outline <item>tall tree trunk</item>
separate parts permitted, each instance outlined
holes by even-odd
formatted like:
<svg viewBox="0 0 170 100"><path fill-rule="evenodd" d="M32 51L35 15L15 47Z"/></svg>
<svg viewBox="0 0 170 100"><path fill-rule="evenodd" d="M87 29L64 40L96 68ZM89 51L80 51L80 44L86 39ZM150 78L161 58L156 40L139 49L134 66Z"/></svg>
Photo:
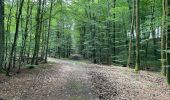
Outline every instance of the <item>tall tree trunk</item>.
<svg viewBox="0 0 170 100"><path fill-rule="evenodd" d="M140 6L139 8L140 0L136 0L136 62L135 71L139 71L140 69L140 21L139 14L139 10Z"/></svg>
<svg viewBox="0 0 170 100"><path fill-rule="evenodd" d="M10 51L9 63L6 73L7 76L9 76L10 68L11 68L12 60L14 52L14 51L16 47L18 36L19 27L20 19L21 15L24 2L24 0L22 0L20 4L19 10L16 22L16 29L14 37L14 40L12 46L11 53Z"/></svg>
<svg viewBox="0 0 170 100"><path fill-rule="evenodd" d="M166 10L165 6L166 0L162 0L162 10L163 8L162 13L162 21L161 34L161 65L162 69L161 73L164 75L166 75L165 66L166 59L166 55L164 51L166 48L165 49L166 40L165 42L166 38L166 33L165 35L166 31L164 31L166 26L165 23L166 13L165 9Z"/></svg>
<svg viewBox="0 0 170 100"><path fill-rule="evenodd" d="M132 43L132 37L134 30L134 21L135 7L134 0L133 1L133 8L130 7L130 1L129 4L129 9L131 13L131 17L130 15L131 19L131 23L130 32L129 42L128 55L127 67L130 67L131 59ZM132 10L134 11L131 11Z"/></svg>
<svg viewBox="0 0 170 100"><path fill-rule="evenodd" d="M27 38L28 34L28 26L30 17L28 16L31 14L32 10L32 5L30 10L30 0L28 0L27 7L27 11L26 20L24 33L23 38L22 42L23 41L20 53L20 58L19 65L18 72L20 72L21 63L25 61L23 61L23 56L25 48Z"/></svg>
<svg viewBox="0 0 170 100"><path fill-rule="evenodd" d="M156 45L157 45L156 42L157 42L156 39L156 35L154 25L154 21L155 7L155 0L153 0L153 4L151 6L152 13L151 14L151 32L153 40L153 44L154 48L153 49L153 53L156 59L157 54Z"/></svg>
<svg viewBox="0 0 170 100"><path fill-rule="evenodd" d="M106 23L107 27L106 33L107 37L107 50L108 48L107 53L107 64L110 65L111 65L112 61L111 56L112 55L111 53L112 49L111 51L112 48L111 47L115 48L114 47L110 45L113 45L111 41L111 29L110 25L111 27L111 23L109 19ZM110 17L110 4L109 0L107 0L107 17ZM115 35L115 32L112 33L114 35ZM115 30L114 28L113 30ZM115 2L114 1L114 3L115 3ZM115 25L115 24L114 23L114 25ZM115 38L116 37L114 37L114 38Z"/></svg>
<svg viewBox="0 0 170 100"><path fill-rule="evenodd" d="M33 64L38 65L38 59L40 44L39 45L40 41L40 38L39 40L40 36L40 29L41 25L40 21L41 17L41 0L38 1L37 14L36 19L36 23L37 27L36 25L35 39L34 53L33 56L31 63L33 66Z"/></svg>
<svg viewBox="0 0 170 100"><path fill-rule="evenodd" d="M4 11L4 0L0 0L0 69L1 69L3 64L4 58L4 46L5 38L5 34L4 21L4 14L5 16Z"/></svg>
<svg viewBox="0 0 170 100"><path fill-rule="evenodd" d="M47 57L49 45L49 40L51 29L51 20L53 7L53 0L51 0L50 11L49 21L48 24L49 24L48 27L48 32L47 39L46 48L45 61L47 64Z"/></svg>
<svg viewBox="0 0 170 100"><path fill-rule="evenodd" d="M168 52L170 49L170 25L168 24L167 29L167 33L168 31L167 36L167 67L166 71L167 81L169 85L170 83L170 53ZM167 7L166 5L167 9L167 16L169 19L170 16L170 7L169 9L170 5L170 0L167 0ZM168 19L166 20L169 22L170 20Z"/></svg>
<svg viewBox="0 0 170 100"><path fill-rule="evenodd" d="M27 57L29 58L31 53L31 49L32 41L32 36L33 32L30 32L29 35L29 40L27 53ZM33 25L32 15L32 11L30 14L30 24L29 22L30 27L33 27L32 23ZM28 60L27 58L27 63L31 63L29 59ZM33 8L33 5L32 6Z"/></svg>
<svg viewBox="0 0 170 100"><path fill-rule="evenodd" d="M12 20L11 16L12 14L12 10L14 7L14 0L12 0L12 5L11 5L7 19L6 30L7 28L6 33L7 31L6 35L6 39L5 42L6 40L6 45L5 58L5 70L8 62L8 55L9 57L8 53L10 50L11 49L7 47L9 47L8 43L9 45L11 42L11 33L10 35L11 31L11 26ZM9 2L10 2L10 1L9 0Z"/></svg>
<svg viewBox="0 0 170 100"><path fill-rule="evenodd" d="M116 23L114 19L113 26L113 63L115 63L116 57ZM114 2L113 6L114 4L113 8L117 7L116 6L116 0L113 0L113 4ZM115 20L116 18L116 16L114 12L113 17Z"/></svg>

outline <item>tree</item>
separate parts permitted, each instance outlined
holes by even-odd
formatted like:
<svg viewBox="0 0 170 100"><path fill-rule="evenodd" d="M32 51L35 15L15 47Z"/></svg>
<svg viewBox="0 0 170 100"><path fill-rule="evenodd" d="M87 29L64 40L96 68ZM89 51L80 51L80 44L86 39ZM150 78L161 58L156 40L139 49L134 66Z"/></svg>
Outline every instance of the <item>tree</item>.
<svg viewBox="0 0 170 100"><path fill-rule="evenodd" d="M4 53L5 47L4 49L5 35L4 21L4 14L5 16L4 11L4 0L1 0L0 3L0 71L3 65L4 58L4 54L5 52Z"/></svg>
<svg viewBox="0 0 170 100"><path fill-rule="evenodd" d="M140 4L140 0L136 0L136 60L135 71L139 71L140 67L140 21L139 12Z"/></svg>
<svg viewBox="0 0 170 100"><path fill-rule="evenodd" d="M20 4L19 10L16 21L16 28L15 32L14 39L12 46L11 53L10 51L9 63L6 73L7 76L9 76L10 69L12 64L12 62L14 51L16 48L17 41L18 37L19 26L20 20L21 15L24 2L24 0L22 0Z"/></svg>
<svg viewBox="0 0 170 100"><path fill-rule="evenodd" d="M137 71L144 69L148 70L152 66L162 66L162 72L168 76L168 67L163 67L169 64L169 26L169 1L167 0L93 0L73 0L69 1L65 0L38 0L34 1L30 0L11 0L5 1L5 13L4 10L4 0L0 0L0 5L0 68L5 68L8 76L11 69L17 69L19 73L22 65L37 65L44 62L47 63L47 57L50 56L58 58L68 58L72 54L79 54L83 56L83 58L97 64L105 64L109 65L114 64L119 64L125 66L133 67ZM161 58L161 62L156 61ZM161 57L156 56L160 53ZM5 15L6 20L3 19ZM159 50L161 46L161 53ZM160 20L161 16L163 20Z"/></svg>
<svg viewBox="0 0 170 100"><path fill-rule="evenodd" d="M165 24L166 14L166 8L165 4L166 2L165 1L167 0L162 0L162 22L161 35L161 65L162 69L161 73L164 75L166 75L166 70L165 66L166 62L166 55L164 51L166 48L165 49L166 40L165 42L166 38L166 34L164 33L166 33L165 29L166 25L165 26L166 22Z"/></svg>
<svg viewBox="0 0 170 100"><path fill-rule="evenodd" d="M31 63L33 65L38 65L38 60L40 45L40 37L41 29L40 31L41 27L40 29L41 25L41 20L42 16L41 18L42 14L41 16L42 12L41 14L42 9L40 8L42 8L41 4L42 6L41 0L38 0L37 4L38 3L37 11L36 20L36 26L35 37L35 41L34 52L33 57Z"/></svg>
<svg viewBox="0 0 170 100"><path fill-rule="evenodd" d="M13 8L14 10L15 3L14 5L14 0L12 0L12 3L9 9L9 12L7 17L6 28L6 40L4 41L6 41L5 45L6 43L5 57L5 69L6 69L8 62L9 52L10 46L9 45L11 42L10 43L11 39L11 33L10 35L11 31L12 17L11 18L12 13Z"/></svg>
<svg viewBox="0 0 170 100"><path fill-rule="evenodd" d="M134 19L135 11L135 7L134 0L132 1L133 3L133 7L130 6L130 1L128 0L129 7L131 20L130 34L129 39L129 45L128 49L129 47L128 53L128 57L127 66L130 67L131 59L132 45L132 38L134 30Z"/></svg>
<svg viewBox="0 0 170 100"><path fill-rule="evenodd" d="M47 62L47 57L49 46L49 40L51 29L51 20L52 16L53 4L53 0L49 1L51 2L50 5L50 11L49 20L48 25L49 23L48 28L47 41L46 45L46 49L45 58L45 62Z"/></svg>
<svg viewBox="0 0 170 100"><path fill-rule="evenodd" d="M170 63L170 55L169 51L170 47L170 29L169 20L170 14L170 10L169 5L170 7L170 1L168 0L166 2L166 4L165 2L167 9L166 7L167 11L167 15L168 19L167 18L168 23L167 30L167 67L166 71L167 81L169 85L170 83L170 65L169 67Z"/></svg>
<svg viewBox="0 0 170 100"><path fill-rule="evenodd" d="M20 60L19 65L18 72L20 72L21 63L24 62L24 58L23 55L24 57L24 52L26 44L26 42L28 35L28 27L30 19L30 16L29 16L32 12L32 5L30 5L30 0L28 0L27 7L27 11L26 20L24 33L23 38L22 44L20 52Z"/></svg>

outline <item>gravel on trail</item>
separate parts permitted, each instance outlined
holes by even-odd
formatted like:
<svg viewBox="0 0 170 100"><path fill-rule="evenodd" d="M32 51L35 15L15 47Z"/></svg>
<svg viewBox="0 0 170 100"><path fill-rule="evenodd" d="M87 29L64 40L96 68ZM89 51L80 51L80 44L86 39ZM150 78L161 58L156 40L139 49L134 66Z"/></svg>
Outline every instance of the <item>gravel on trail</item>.
<svg viewBox="0 0 170 100"><path fill-rule="evenodd" d="M166 79L162 76L160 74L151 72L143 71L136 73L131 69L120 67L99 65L82 62L67 60L61 60L50 58L49 57L49 61L54 63L50 63L40 66L44 66L43 68L27 70L23 70L21 74L16 75L12 77L7 77L0 75L0 100L170 100L170 87L166 83Z"/></svg>

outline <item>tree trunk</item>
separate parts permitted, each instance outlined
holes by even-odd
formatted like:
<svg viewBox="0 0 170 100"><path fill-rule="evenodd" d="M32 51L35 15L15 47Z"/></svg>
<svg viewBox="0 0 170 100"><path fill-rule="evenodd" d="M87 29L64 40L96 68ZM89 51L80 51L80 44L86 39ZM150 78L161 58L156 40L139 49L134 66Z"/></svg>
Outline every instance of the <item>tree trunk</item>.
<svg viewBox="0 0 170 100"><path fill-rule="evenodd" d="M139 8L140 0L136 0L136 62L135 71L139 71L140 69L140 23L139 12Z"/></svg>
<svg viewBox="0 0 170 100"><path fill-rule="evenodd" d="M153 5L151 5L151 11L152 9L151 18L151 31L153 40L153 44L154 48L153 49L153 53L156 59L157 56L157 52L156 47L157 44L155 43L157 42L156 39L156 35L154 25L154 21L155 7L155 0L153 0Z"/></svg>
<svg viewBox="0 0 170 100"><path fill-rule="evenodd" d="M166 75L165 72L166 74L165 69L165 67L166 55L164 51L166 48L165 49L166 40L165 42L166 38L166 34L164 33L167 32L163 30L165 30L165 25L166 27L165 23L166 13L165 8L166 10L165 6L166 0L162 0L162 10L163 8L162 13L162 21L161 34L161 65L162 69L161 73L164 75Z"/></svg>
<svg viewBox="0 0 170 100"><path fill-rule="evenodd" d="M168 32L167 35L167 51L168 49L167 54L167 67L166 71L167 79L168 84L170 84L170 71L169 73L170 69L170 53L168 52L170 49L170 26L168 23L167 29L168 27L167 32ZM169 5L170 7L170 1L168 0L167 1L167 17L170 17L170 10ZM169 22L169 18L167 21Z"/></svg>
<svg viewBox="0 0 170 100"><path fill-rule="evenodd" d="M53 0L51 0L50 11L49 21L48 25L49 23L48 28L48 33L47 37L46 50L45 59L45 63L47 63L47 57L49 45L49 40L51 29L51 20L53 7Z"/></svg>
<svg viewBox="0 0 170 100"><path fill-rule="evenodd" d="M23 62L23 56L25 48L27 38L28 34L28 25L30 17L28 16L30 15L32 11L32 6L30 10L30 0L28 0L27 9L26 21L24 33L23 37L23 41L20 53L20 58L19 65L18 72L20 72L21 63Z"/></svg>
<svg viewBox="0 0 170 100"><path fill-rule="evenodd" d="M7 76L9 76L9 74L12 62L13 55L16 47L18 36L19 27L20 19L21 15L24 2L24 0L22 0L20 4L19 10L16 22L16 32L15 30L14 40L12 46L11 53L10 51L9 63L6 73Z"/></svg>
<svg viewBox="0 0 170 100"><path fill-rule="evenodd" d="M4 0L0 0L0 69L4 67L1 66L3 66L4 56L4 46L5 38L5 34L4 21Z"/></svg>
<svg viewBox="0 0 170 100"><path fill-rule="evenodd" d="M34 65L38 65L38 59L40 44L39 45L40 41L40 38L39 40L40 36L40 29L41 25L40 21L41 17L41 0L39 0L37 10L36 23L37 27L36 25L35 39L35 43L33 57L31 62L32 66L34 63Z"/></svg>
<svg viewBox="0 0 170 100"><path fill-rule="evenodd" d="M130 33L129 42L128 55L127 67L130 67L131 59L132 43L132 37L134 30L134 19L135 9L134 5L135 7L134 0L133 1L133 9L131 9L130 5L129 6L129 11L130 9L131 14L130 18L131 16L131 24ZM133 10L133 12L131 12L131 10ZM128 3L130 4L130 2Z"/></svg>
<svg viewBox="0 0 170 100"><path fill-rule="evenodd" d="M114 19L113 26L113 51L112 49L113 53L113 63L115 63L116 57L116 23ZM113 0L114 5L113 3L115 9L116 5L116 0ZM116 18L116 16L114 12L113 17L115 20Z"/></svg>

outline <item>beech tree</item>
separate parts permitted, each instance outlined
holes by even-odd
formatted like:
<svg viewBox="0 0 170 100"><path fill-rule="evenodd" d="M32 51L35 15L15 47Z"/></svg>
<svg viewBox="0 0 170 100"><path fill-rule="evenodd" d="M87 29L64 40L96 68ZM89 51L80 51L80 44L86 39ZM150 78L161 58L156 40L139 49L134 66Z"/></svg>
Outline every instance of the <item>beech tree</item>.
<svg viewBox="0 0 170 100"><path fill-rule="evenodd" d="M48 27L48 31L47 38L46 46L45 59L46 64L47 62L47 58L49 45L49 40L51 29L51 23L52 15L53 5L53 1L55 0L51 0L50 3L50 11L49 20L48 25L49 23Z"/></svg>
<svg viewBox="0 0 170 100"><path fill-rule="evenodd" d="M140 17L139 12L140 4L140 0L136 0L136 61L135 70L138 71L139 71L140 67L140 18L139 15Z"/></svg>
<svg viewBox="0 0 170 100"><path fill-rule="evenodd" d="M131 2L129 1L131 0L128 0L129 8L131 21L130 32L129 41L129 45L128 49L129 47L128 52L128 59L127 66L130 67L130 65L132 61L131 61L132 47L132 37L134 33L134 24L135 10L135 6L134 2L135 4L134 0ZM130 5L132 2L132 6Z"/></svg>
<svg viewBox="0 0 170 100"><path fill-rule="evenodd" d="M4 60L4 52L5 54L4 50L5 52L4 46L5 48L5 43L4 45L5 41L5 33L4 20L4 14L5 16L4 11L4 0L1 0L0 3L0 71L2 69Z"/></svg>
<svg viewBox="0 0 170 100"><path fill-rule="evenodd" d="M170 44L169 40L170 42L170 26L168 23L167 28L167 52L166 50L167 54L167 62L166 73L168 84L170 84L170 65L169 67L170 63L170 55L169 50ZM170 7L169 9L170 3L170 1L166 0L168 1L165 1L165 4L167 8L166 7L167 11L167 17L168 17L167 21L169 22L170 12Z"/></svg>
<svg viewBox="0 0 170 100"><path fill-rule="evenodd" d="M24 0L22 0L20 4L19 10L18 13L16 20L16 28L15 32L14 39L12 46L11 53L10 51L9 63L6 73L7 76L9 76L9 74L11 66L14 53L14 51L16 48L17 41L18 37L19 26L20 20L21 15L24 2ZM14 57L14 59L15 59L15 58Z"/></svg>

